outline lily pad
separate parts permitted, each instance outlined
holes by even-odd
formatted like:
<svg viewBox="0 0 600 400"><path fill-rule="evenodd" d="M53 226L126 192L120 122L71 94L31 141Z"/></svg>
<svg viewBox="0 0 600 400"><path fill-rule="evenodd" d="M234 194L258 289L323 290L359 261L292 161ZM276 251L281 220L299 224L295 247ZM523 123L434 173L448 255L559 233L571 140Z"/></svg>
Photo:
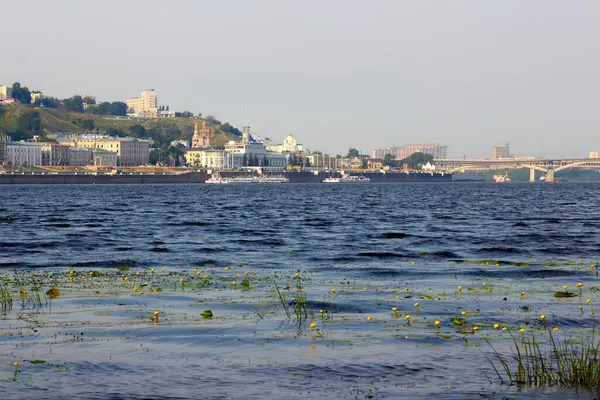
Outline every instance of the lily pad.
<svg viewBox="0 0 600 400"><path fill-rule="evenodd" d="M60 295L60 290L56 288L50 288L45 294L51 298L58 298Z"/></svg>
<svg viewBox="0 0 600 400"><path fill-rule="evenodd" d="M204 318L213 318L213 314L212 310L206 310L202 312L201 315Z"/></svg>
<svg viewBox="0 0 600 400"><path fill-rule="evenodd" d="M555 292L554 297L560 298L564 298L575 297L578 295L576 293L566 292Z"/></svg>
<svg viewBox="0 0 600 400"><path fill-rule="evenodd" d="M125 265L117 267L118 270L121 271L129 271L130 269L130 267L128 266L123 266Z"/></svg>
<svg viewBox="0 0 600 400"><path fill-rule="evenodd" d="M45 360L30 360L29 362L32 364L44 364L48 362Z"/></svg>

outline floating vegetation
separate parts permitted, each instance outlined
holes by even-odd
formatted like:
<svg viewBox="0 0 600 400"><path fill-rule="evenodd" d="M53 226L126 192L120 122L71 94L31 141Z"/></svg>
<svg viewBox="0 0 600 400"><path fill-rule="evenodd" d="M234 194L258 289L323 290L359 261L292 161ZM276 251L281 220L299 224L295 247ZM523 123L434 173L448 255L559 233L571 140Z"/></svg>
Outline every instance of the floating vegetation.
<svg viewBox="0 0 600 400"><path fill-rule="evenodd" d="M59 297L61 293L60 290L54 287L53 287L46 292L46 295L50 297L52 299L58 298Z"/></svg>
<svg viewBox="0 0 600 400"><path fill-rule="evenodd" d="M554 297L561 298L567 298L575 297L579 296L575 293L559 291L554 293Z"/></svg>
<svg viewBox="0 0 600 400"><path fill-rule="evenodd" d="M201 312L201 316L206 319L213 318L213 314L212 310L206 310Z"/></svg>

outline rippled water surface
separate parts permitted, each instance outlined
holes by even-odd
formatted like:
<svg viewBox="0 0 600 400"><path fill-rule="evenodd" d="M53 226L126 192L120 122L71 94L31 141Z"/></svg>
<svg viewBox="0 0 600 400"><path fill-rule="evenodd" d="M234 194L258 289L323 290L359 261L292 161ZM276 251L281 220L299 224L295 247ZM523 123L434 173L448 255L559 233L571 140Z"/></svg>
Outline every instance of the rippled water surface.
<svg viewBox="0 0 600 400"><path fill-rule="evenodd" d="M575 396L575 392L547 389L528 389L500 384L489 363L490 348L484 339L490 339L501 353L511 355L508 333L493 329L493 323L543 334L540 313L564 335L585 332L592 324L591 312L577 309L583 299L597 300L598 277L594 266L600 257L600 184L509 184L227 185L0 186L0 273L13 301L0 318L0 398L249 398L379 398L554 397ZM584 282L583 298L557 299L552 295L566 284L576 292L577 282ZM299 292L307 299L307 316L298 320L293 310ZM451 322L465 311L468 324L480 330L469 333ZM52 301L42 294L55 285L62 293ZM41 304L32 300L37 285L42 287ZM13 361L20 361L17 381L13 380ZM202 318L204 310L212 310L214 318ZM159 311L158 324L151 321L154 310ZM291 315L288 319L278 288ZM131 267L129 271L117 271L123 265ZM577 395L592 398L592 392ZM432 322L441 320L439 330Z"/></svg>

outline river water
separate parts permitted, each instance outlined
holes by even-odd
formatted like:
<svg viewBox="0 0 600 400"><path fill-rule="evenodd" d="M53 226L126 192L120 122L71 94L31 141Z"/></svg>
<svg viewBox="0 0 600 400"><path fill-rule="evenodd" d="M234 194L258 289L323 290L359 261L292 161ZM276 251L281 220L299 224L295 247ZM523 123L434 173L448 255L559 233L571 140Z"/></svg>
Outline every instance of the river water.
<svg viewBox="0 0 600 400"><path fill-rule="evenodd" d="M567 390L524 388L500 383L489 363L488 337L503 354L511 354L509 337L491 327L495 322L542 333L538 315L546 313L548 322L567 335L590 328L592 314L577 310L582 298L557 299L552 295L566 284L575 291L578 282L584 282L584 298L596 299L597 276L592 266L600 259L600 184L464 184L356 184L186 185L4 186L0 188L0 270L15 300L0 320L0 398L300 398L371 398L562 397L576 394ZM307 318L288 317L275 286L284 293L286 306L294 308L298 281L307 300ZM35 281L42 282L44 292L54 285L62 290L60 297L35 307L30 300ZM465 336L451 322L466 310L465 319L481 329ZM20 361L18 380L13 380L13 361ZM89 271L99 271L100 276L79 282ZM215 317L202 319L200 312L210 309ZM160 312L157 325L149 319L155 309ZM117 266L132 267L121 276ZM18 297L21 289L28 289L28 297ZM592 393L580 392L579 396L594 398ZM439 330L432 323L441 320Z"/></svg>

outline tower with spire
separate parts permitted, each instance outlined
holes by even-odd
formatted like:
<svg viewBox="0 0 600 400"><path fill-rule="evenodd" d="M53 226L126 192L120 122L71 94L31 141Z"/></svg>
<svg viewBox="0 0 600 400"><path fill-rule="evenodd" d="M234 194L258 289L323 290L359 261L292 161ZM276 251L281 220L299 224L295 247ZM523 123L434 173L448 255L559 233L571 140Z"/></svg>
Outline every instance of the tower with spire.
<svg viewBox="0 0 600 400"><path fill-rule="evenodd" d="M193 133L191 148L200 148L202 147L202 143L201 139L199 135L197 123L195 123L194 128L194 135Z"/></svg>
<svg viewBox="0 0 600 400"><path fill-rule="evenodd" d="M206 121L202 121L202 126L201 133L202 131L201 140L201 147L205 148L209 148L210 146L210 130L206 125Z"/></svg>

